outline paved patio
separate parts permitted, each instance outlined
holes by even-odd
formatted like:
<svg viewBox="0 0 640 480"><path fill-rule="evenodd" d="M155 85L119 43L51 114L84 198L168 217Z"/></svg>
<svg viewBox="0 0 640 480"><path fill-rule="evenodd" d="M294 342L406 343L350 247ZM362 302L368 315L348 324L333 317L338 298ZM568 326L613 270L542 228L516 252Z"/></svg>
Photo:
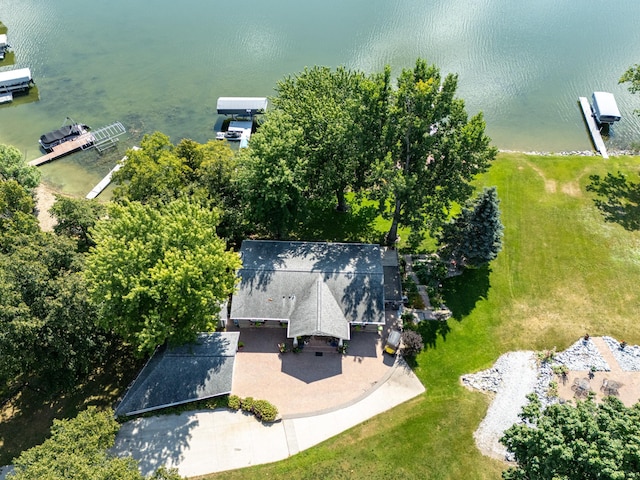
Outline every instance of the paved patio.
<svg viewBox="0 0 640 480"><path fill-rule="evenodd" d="M370 327L371 331L353 332L346 355L342 355L329 348L319 356L308 348L299 353L278 353L278 343L292 341L286 339L286 329L259 328L240 330L240 340L245 345L236 356L232 393L242 397L265 399L276 405L283 416L302 415L323 411L350 403L378 384L390 371L396 358L382 352L383 342L386 338L386 331L378 333L376 327Z"/></svg>

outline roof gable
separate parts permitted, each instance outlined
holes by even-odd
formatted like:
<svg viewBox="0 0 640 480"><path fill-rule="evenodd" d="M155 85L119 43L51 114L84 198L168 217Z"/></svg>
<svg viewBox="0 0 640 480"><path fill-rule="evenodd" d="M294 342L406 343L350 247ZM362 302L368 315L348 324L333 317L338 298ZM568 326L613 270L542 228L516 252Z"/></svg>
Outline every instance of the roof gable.
<svg viewBox="0 0 640 480"><path fill-rule="evenodd" d="M339 338L348 338L349 323L358 322L384 323L384 274L381 249L378 245L327 243L262 241L248 240L242 243L241 254L244 267L239 271L240 283L239 288L232 301L231 319L277 320L289 322L289 337L314 334L335 336Z"/></svg>

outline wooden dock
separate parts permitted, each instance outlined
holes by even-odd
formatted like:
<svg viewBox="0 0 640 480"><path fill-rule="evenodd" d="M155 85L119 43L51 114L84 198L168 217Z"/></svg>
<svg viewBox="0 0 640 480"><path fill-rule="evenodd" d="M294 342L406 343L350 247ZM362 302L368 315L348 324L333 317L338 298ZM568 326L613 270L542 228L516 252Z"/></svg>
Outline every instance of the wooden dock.
<svg viewBox="0 0 640 480"><path fill-rule="evenodd" d="M585 97L579 97L579 102L596 150L600 153L603 158L608 159L609 157L603 140L593 114L591 107L587 98Z"/></svg>
<svg viewBox="0 0 640 480"><path fill-rule="evenodd" d="M48 162L52 161L77 150L83 149L94 144L94 137L92 133L86 133L73 140L68 141L53 147L52 152L49 153L27 163L32 166L39 166Z"/></svg>

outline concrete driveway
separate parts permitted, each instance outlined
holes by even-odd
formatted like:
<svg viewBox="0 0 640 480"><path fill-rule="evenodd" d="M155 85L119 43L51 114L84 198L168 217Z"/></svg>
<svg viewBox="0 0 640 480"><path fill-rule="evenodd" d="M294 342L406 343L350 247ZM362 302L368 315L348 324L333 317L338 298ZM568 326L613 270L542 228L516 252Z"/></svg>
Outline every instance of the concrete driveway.
<svg viewBox="0 0 640 480"><path fill-rule="evenodd" d="M121 455L131 455L140 462L141 471L146 475L150 474L161 465L178 468L181 475L189 477L281 460L317 444L424 392L424 387L406 364L400 359L376 385L359 397L321 413L296 416L286 416L281 420L272 424L263 424L243 413L224 410L190 412L182 414L137 419L123 425L117 437L114 453Z"/></svg>

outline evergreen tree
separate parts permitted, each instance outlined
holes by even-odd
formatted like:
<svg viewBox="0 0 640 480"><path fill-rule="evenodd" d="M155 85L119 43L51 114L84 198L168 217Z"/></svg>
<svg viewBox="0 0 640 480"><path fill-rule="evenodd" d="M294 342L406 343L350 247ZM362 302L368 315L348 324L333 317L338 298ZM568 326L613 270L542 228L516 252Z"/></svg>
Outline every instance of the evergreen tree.
<svg viewBox="0 0 640 480"><path fill-rule="evenodd" d="M500 220L499 201L495 186L483 190L474 201L468 204L457 217L445 224L439 237L439 243L441 247L441 257L446 261L453 261L458 267L467 266L480 267L495 259L502 247L503 226Z"/></svg>

